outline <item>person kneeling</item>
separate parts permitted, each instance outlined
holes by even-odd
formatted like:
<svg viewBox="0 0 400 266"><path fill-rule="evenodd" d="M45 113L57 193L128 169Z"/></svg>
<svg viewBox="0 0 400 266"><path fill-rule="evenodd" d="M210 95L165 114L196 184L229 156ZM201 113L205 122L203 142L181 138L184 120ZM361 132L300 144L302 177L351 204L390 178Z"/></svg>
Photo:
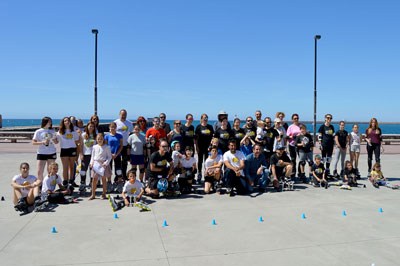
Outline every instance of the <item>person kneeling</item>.
<svg viewBox="0 0 400 266"><path fill-rule="evenodd" d="M319 187L325 187L327 190L328 186L328 183L326 179L326 173L324 165L321 162L321 157L318 153L316 156L315 154L315 162L313 166L312 165L313 182L314 186Z"/></svg>
<svg viewBox="0 0 400 266"><path fill-rule="evenodd" d="M357 169L353 168L352 164L350 161L346 161L345 166L346 164L346 168L344 171L343 182L351 187L356 187L358 186L357 179Z"/></svg>
<svg viewBox="0 0 400 266"><path fill-rule="evenodd" d="M291 175L293 167L290 159L285 151L284 152L285 148L284 146L279 146L279 144L276 148L276 153L271 156L270 160L272 176L271 175L271 180L276 191L280 192L281 191L282 191L280 184L281 179L284 178L287 180L291 180Z"/></svg>
<svg viewBox="0 0 400 266"><path fill-rule="evenodd" d="M262 148L260 144L255 144L253 147L253 152L246 157L245 168L245 175L249 182L248 190L253 193L254 188L257 184L260 192L265 192L267 186L269 182L268 175L269 177L269 172L267 168L266 162L266 158L262 152Z"/></svg>
<svg viewBox="0 0 400 266"><path fill-rule="evenodd" d="M65 204L75 202L72 200L64 196L71 195L71 191L64 186L62 178L57 174L59 166L54 162L49 165L48 170L48 175L44 178L42 188L42 199L47 198L48 203ZM58 190L56 190L56 185L60 186Z"/></svg>
<svg viewBox="0 0 400 266"><path fill-rule="evenodd" d="M214 184L220 180L222 163L222 156L218 154L218 147L216 146L212 146L211 148L210 155L207 159L205 163L206 170L205 171L205 176L204 193L209 194L212 187L214 187ZM221 188L216 188L217 192L219 192Z"/></svg>

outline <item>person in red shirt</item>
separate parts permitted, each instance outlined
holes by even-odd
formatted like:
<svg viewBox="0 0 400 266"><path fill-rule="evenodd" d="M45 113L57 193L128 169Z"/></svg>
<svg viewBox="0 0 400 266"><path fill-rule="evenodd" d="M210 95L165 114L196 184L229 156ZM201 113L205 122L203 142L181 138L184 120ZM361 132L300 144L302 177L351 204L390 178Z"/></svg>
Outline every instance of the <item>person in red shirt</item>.
<svg viewBox="0 0 400 266"><path fill-rule="evenodd" d="M153 127L147 130L146 135L146 137L147 141L150 135L154 137L156 141L156 147L158 148L160 143L160 139L165 139L166 137L166 135L165 130L160 127L160 118L158 117L154 117L153 120Z"/></svg>

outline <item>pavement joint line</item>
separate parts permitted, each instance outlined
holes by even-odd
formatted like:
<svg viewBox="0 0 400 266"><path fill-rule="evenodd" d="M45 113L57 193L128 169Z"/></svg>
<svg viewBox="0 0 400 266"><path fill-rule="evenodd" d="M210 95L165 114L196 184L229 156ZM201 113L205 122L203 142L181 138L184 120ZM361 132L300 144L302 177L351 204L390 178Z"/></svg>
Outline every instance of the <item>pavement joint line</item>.
<svg viewBox="0 0 400 266"><path fill-rule="evenodd" d="M101 261L83 262L70 263L52 264L40 264L36 266L53 266L58 265L56 266L71 265L82 265L101 264L106 264L115 263L134 262L146 261L161 260L168 260L165 258L148 258L150 259L145 259L127 260L121 260L105 261Z"/></svg>
<svg viewBox="0 0 400 266"><path fill-rule="evenodd" d="M4 249L16 238L18 234L28 226L37 215L39 213L35 212L31 219L19 230L18 231L0 250L0 253L3 252Z"/></svg>
<svg viewBox="0 0 400 266"><path fill-rule="evenodd" d="M169 258L166 250L165 247L164 241L161 235L160 228L159 230L158 221L155 213L153 210L153 216L156 223L157 230L162 244L163 248L166 258L168 265L170 265Z"/></svg>

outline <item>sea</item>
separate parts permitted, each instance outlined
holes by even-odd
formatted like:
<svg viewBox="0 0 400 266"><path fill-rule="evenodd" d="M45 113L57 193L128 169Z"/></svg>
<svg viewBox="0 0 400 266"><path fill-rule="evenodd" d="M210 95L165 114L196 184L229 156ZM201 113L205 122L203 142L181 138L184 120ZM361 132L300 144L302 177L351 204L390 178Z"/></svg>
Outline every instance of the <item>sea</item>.
<svg viewBox="0 0 400 266"><path fill-rule="evenodd" d="M40 126L41 122L41 119L7 119L3 118L2 124L3 128L6 127L11 127L32 126ZM398 124L379 124L383 134L400 134L400 123ZM359 124L360 132L364 133L368 125L368 124ZM308 129L312 134L313 130L313 127L311 123L305 123ZM345 128L348 132L352 132L352 124L346 124ZM116 119L101 119L100 123L108 123ZM193 126L196 127L201 122L198 120L193 120ZM58 125L61 120L59 119L53 119L53 124ZM335 128L335 130L339 129L339 124L334 122L332 123ZM168 123L172 126L174 120L167 120ZM215 121L210 119L209 124L213 125ZM83 119L83 122L86 123L90 120L88 119ZM317 129L320 127L321 123L317 123ZM292 121L285 121L290 125ZM186 119L182 119L183 124ZM230 122L232 126L232 121L230 121Z"/></svg>

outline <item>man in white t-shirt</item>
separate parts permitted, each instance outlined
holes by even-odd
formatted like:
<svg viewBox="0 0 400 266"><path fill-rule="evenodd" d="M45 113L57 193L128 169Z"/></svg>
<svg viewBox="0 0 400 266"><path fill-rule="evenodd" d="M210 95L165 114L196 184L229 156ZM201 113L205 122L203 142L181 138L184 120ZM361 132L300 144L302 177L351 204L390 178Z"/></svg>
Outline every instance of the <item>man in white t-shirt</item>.
<svg viewBox="0 0 400 266"><path fill-rule="evenodd" d="M121 166L122 174L124 180L128 180L126 174L128 162L130 161L130 155L128 152L128 139L129 135L133 130L133 126L132 122L126 119L127 117L127 111L124 109L122 109L119 114L120 118L114 121L116 123L117 127L116 131L123 136L123 148L121 152L122 160Z"/></svg>
<svg viewBox="0 0 400 266"><path fill-rule="evenodd" d="M244 174L243 170L245 166L245 162L246 158L241 151L236 150L236 140L229 140L229 151L225 152L223 156L223 159L226 169L224 174L226 182L227 192L229 196L233 196L233 188L236 188L237 194L245 194L246 192L244 187L242 183L243 181L245 182Z"/></svg>

